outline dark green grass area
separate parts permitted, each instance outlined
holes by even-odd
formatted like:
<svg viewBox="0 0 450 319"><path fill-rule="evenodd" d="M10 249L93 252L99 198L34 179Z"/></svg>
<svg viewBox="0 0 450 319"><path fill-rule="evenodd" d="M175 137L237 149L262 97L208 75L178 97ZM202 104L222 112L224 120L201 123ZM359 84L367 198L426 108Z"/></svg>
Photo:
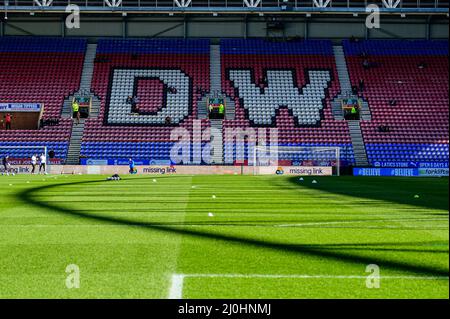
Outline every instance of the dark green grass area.
<svg viewBox="0 0 450 319"><path fill-rule="evenodd" d="M0 298L166 298L170 296L188 298L449 298L448 273L448 179L422 178L307 177L301 182L298 177L276 176L132 176L120 181L105 181L105 176L21 176L0 176ZM66 266L76 264L80 270L80 289L66 288ZM381 279L379 288L368 288L366 284L374 281L366 270L367 265L377 265Z"/></svg>

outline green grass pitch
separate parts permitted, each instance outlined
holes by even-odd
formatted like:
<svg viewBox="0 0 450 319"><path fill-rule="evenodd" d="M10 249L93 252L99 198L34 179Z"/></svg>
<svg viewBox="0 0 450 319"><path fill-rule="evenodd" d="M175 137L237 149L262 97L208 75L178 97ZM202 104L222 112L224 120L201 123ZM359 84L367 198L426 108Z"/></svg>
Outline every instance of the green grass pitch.
<svg viewBox="0 0 450 319"><path fill-rule="evenodd" d="M127 176L121 181L105 181L106 176L31 176L0 176L0 298L449 298L448 270L449 260L448 179L420 178L309 177L265 176ZM72 289L66 287L66 267L72 264L79 268L80 287ZM380 279L369 277L366 267L371 264L377 265Z"/></svg>

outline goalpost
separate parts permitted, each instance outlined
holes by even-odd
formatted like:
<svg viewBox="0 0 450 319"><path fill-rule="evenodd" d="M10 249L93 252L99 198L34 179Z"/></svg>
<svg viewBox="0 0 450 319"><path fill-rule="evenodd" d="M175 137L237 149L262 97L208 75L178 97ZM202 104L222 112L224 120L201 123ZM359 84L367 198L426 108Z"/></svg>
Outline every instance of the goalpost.
<svg viewBox="0 0 450 319"><path fill-rule="evenodd" d="M2 159L8 155L10 164L17 167L17 171L14 173L25 173L19 170L26 168L25 167L29 168L31 165L31 159L33 155L37 155L37 173L40 161L39 157L41 154L45 154L46 160L45 173L48 173L48 168L49 161L47 149L47 146L0 146L0 158ZM0 171L5 174L2 163L0 163Z"/></svg>
<svg viewBox="0 0 450 319"><path fill-rule="evenodd" d="M309 168L313 170L316 168L326 168L331 169L331 175L340 176L340 147L319 147L297 146L275 146L255 146L253 152L253 171L254 175L271 174L278 173L279 169L288 166L295 176L295 172L302 168L304 169Z"/></svg>

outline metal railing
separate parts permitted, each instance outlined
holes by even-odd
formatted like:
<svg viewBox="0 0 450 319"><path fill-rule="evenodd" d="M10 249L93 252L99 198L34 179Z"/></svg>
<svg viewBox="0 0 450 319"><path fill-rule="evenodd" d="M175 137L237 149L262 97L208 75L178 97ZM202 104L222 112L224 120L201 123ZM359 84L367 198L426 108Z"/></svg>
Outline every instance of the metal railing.
<svg viewBox="0 0 450 319"><path fill-rule="evenodd" d="M314 8L321 9L325 8L346 9L364 8L371 4L377 4L380 8L403 9L449 9L449 0L349 0L290 0L286 1L280 0L176 0L111 0L107 0L111 3L120 3L117 7L130 8L181 8L187 4L186 8L207 8L211 9L218 8L245 8L249 7L258 8L276 8L283 10L309 8ZM108 3L104 0L4 0L0 0L0 7L66 7L67 5L74 4L80 7L109 7ZM47 6L42 4L46 3L51 3Z"/></svg>

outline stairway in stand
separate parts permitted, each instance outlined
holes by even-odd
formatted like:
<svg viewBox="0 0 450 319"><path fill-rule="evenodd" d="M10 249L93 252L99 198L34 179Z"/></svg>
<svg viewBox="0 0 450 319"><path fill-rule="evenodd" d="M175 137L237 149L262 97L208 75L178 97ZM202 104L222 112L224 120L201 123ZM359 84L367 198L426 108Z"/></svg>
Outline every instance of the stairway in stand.
<svg viewBox="0 0 450 319"><path fill-rule="evenodd" d="M83 96L91 96L92 104L89 117L96 117L99 115L100 105L100 100L95 95L91 94L90 90L94 66L94 62L97 48L97 44L88 44L85 56L82 75L80 83L80 87L79 91L65 99L62 114L63 117L72 117L72 101L74 97ZM66 164L71 165L78 165L80 156L81 146L84 130L85 120L81 118L80 124L76 124L75 121L72 127L72 132L69 147Z"/></svg>
<svg viewBox="0 0 450 319"><path fill-rule="evenodd" d="M341 92L336 99L331 102L332 112L335 120L344 120L344 116L341 103L341 100L345 98L358 99L358 96L352 94L352 87L349 75L344 51L342 46L334 46L333 48L340 85L340 90ZM352 142L353 149L355 156L356 166L369 166L366 150L360 125L360 120L349 120L351 121L347 121ZM368 102L363 100L360 112L360 119L363 120L371 120L371 115Z"/></svg>

